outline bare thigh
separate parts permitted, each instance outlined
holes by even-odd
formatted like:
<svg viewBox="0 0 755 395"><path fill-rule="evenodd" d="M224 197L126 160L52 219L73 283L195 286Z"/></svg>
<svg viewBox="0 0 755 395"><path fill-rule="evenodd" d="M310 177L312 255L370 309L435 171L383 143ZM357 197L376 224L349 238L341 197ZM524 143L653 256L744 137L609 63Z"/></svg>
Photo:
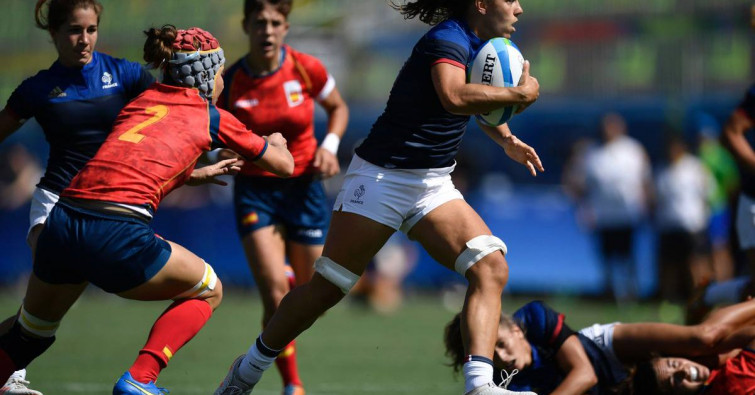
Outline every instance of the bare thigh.
<svg viewBox="0 0 755 395"><path fill-rule="evenodd" d="M322 254L357 275L361 275L370 261L396 230L363 216L353 213L337 211L333 213Z"/></svg>
<svg viewBox="0 0 755 395"><path fill-rule="evenodd" d="M177 243L169 242L172 249L170 257L165 265L158 273L145 283L117 295L128 299L141 300L170 300L187 291L203 280L205 272L205 261ZM215 308L219 302L215 300L222 294L222 286L219 280L214 290L207 292L200 297L207 300Z"/></svg>
<svg viewBox="0 0 755 395"><path fill-rule="evenodd" d="M438 262L452 270L455 270L454 266L456 258L467 248L466 242L477 236L491 234L490 229L476 212L466 201L459 199L454 199L440 206L430 212L409 231L408 236L420 242L427 252Z"/></svg>
<svg viewBox="0 0 755 395"><path fill-rule="evenodd" d="M29 280L23 304L25 309L32 315L45 321L56 322L61 320L73 304L79 297L88 284L87 282L76 284L50 284L39 279L36 275L32 273Z"/></svg>

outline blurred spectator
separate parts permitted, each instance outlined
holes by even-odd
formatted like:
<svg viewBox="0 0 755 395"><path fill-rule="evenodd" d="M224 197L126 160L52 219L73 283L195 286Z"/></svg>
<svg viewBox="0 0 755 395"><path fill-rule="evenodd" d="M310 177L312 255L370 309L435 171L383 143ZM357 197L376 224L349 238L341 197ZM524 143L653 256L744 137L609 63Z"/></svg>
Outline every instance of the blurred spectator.
<svg viewBox="0 0 755 395"><path fill-rule="evenodd" d="M699 141L699 157L710 173L713 181L710 197L710 205L709 236L712 249L711 253L714 271L714 280L721 281L734 277L735 268L730 237L732 213L730 207L734 207L739 189L739 178L736 163L731 155L719 142L720 130L720 125L714 117L706 113L698 113L694 119Z"/></svg>
<svg viewBox="0 0 755 395"><path fill-rule="evenodd" d="M663 299L677 302L686 301L692 296L692 291L698 287L709 282L713 275L713 270L709 254L709 243L706 230L708 225L710 196L714 183L710 174L701 161L690 153L682 137L672 133L668 138L666 149L667 162L656 175L655 186L654 214L658 231L657 259L659 270L659 294Z"/></svg>
<svg viewBox="0 0 755 395"><path fill-rule="evenodd" d="M612 297L621 302L635 299L637 295L637 280L634 253L634 237L636 229L641 223L646 211L647 198L651 187L650 163L646 151L637 141L627 135L627 128L624 118L616 113L606 113L601 120L601 143L588 149L579 146L575 154L580 156L569 159L571 166L567 171L568 176L564 180L570 184L566 188L582 207L585 223L593 229L597 239L599 252L604 268L604 289L606 296ZM580 159L582 151L586 151L584 158Z"/></svg>
<svg viewBox="0 0 755 395"><path fill-rule="evenodd" d="M19 144L13 144L0 152L0 209L10 211L14 210L24 205L30 200L36 185L39 181L42 175L42 169L36 158L30 154L24 146Z"/></svg>

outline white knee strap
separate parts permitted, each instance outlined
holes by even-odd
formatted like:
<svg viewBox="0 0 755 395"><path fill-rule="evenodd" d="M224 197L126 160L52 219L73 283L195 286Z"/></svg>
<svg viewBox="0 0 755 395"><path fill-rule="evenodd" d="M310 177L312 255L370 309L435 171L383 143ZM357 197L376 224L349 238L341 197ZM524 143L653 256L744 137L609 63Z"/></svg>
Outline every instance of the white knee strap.
<svg viewBox="0 0 755 395"><path fill-rule="evenodd" d="M40 337L49 338L54 336L60 324L60 321L54 322L44 320L31 315L22 304L18 318L18 321L21 327L28 332Z"/></svg>
<svg viewBox="0 0 755 395"><path fill-rule="evenodd" d="M315 271L332 283L340 288L344 294L348 294L350 290L356 283L360 277L327 257L321 256L315 260Z"/></svg>
<svg viewBox="0 0 755 395"><path fill-rule="evenodd" d="M502 250L504 257L507 253L507 247L503 241L497 237L490 235L481 235L469 240L466 244L467 248L458 256L455 262L455 270L463 276L464 276L467 270L477 262L486 256L498 250Z"/></svg>
<svg viewBox="0 0 755 395"><path fill-rule="evenodd" d="M192 288L182 293L173 299L187 299L196 298L200 296L209 291L214 290L218 280L218 278L216 274L211 266L205 262L205 271L201 280Z"/></svg>

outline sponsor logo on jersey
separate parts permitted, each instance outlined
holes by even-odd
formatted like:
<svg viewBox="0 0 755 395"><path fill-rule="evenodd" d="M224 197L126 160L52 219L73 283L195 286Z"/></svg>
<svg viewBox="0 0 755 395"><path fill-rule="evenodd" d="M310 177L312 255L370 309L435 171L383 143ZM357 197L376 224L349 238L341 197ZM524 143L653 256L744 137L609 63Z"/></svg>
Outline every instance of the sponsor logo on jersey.
<svg viewBox="0 0 755 395"><path fill-rule="evenodd" d="M363 200L362 202L362 197L365 195L366 191L364 185L360 185L356 190L355 188L353 195L355 198L350 200L351 203L360 204L364 204Z"/></svg>
<svg viewBox="0 0 755 395"><path fill-rule="evenodd" d="M234 104L235 108L250 108L255 107L259 105L259 100L255 98L251 98L253 99L243 99L237 100Z"/></svg>
<svg viewBox="0 0 755 395"><path fill-rule="evenodd" d="M104 72L101 78L101 80L103 84L102 89L108 89L116 87L118 87L119 84L117 82L113 82L113 77L110 73L106 72Z"/></svg>
<svg viewBox="0 0 755 395"><path fill-rule="evenodd" d="M289 107L294 107L300 105L304 101L304 97L301 84L298 80L292 80L284 83L283 87L285 92Z"/></svg>
<svg viewBox="0 0 755 395"><path fill-rule="evenodd" d="M259 220L259 215L255 212L251 212L243 217L241 223L245 226L256 224Z"/></svg>

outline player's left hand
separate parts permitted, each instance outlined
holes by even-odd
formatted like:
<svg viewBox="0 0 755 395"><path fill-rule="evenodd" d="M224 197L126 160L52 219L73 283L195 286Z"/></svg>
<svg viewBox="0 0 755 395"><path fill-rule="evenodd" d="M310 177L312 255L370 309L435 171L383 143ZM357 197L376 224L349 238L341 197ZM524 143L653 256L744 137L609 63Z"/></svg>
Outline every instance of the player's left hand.
<svg viewBox="0 0 755 395"><path fill-rule="evenodd" d="M327 150L321 147L319 147L316 152L313 164L315 168L319 171L323 178L329 178L339 173L340 171L340 166L337 158L334 154Z"/></svg>
<svg viewBox="0 0 755 395"><path fill-rule="evenodd" d="M530 172L532 176L536 176L538 171L545 172L539 157L534 149L520 140L512 134L505 138L503 146L504 150L509 157L517 162L526 166Z"/></svg>
<svg viewBox="0 0 755 395"><path fill-rule="evenodd" d="M189 179L186 183L186 185L195 186L210 183L227 187L228 183L215 177L225 175L236 175L244 164L243 160L236 158L228 159L222 160L214 164L194 169L191 174Z"/></svg>

